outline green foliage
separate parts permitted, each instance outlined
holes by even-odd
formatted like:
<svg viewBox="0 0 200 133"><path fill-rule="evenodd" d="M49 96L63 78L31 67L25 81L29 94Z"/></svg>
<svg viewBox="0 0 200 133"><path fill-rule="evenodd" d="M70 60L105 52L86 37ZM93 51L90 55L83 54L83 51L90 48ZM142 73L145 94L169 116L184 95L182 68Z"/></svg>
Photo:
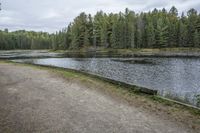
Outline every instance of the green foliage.
<svg viewBox="0 0 200 133"><path fill-rule="evenodd" d="M153 25L153 23L149 23L147 26L146 30L147 34L147 47L151 48L152 47L156 44L155 39L155 31Z"/></svg>
<svg viewBox="0 0 200 133"><path fill-rule="evenodd" d="M194 40L193 40L195 48L196 47L200 47L200 34L196 29L194 35Z"/></svg>
<svg viewBox="0 0 200 133"><path fill-rule="evenodd" d="M0 50L18 49L47 49L51 48L51 44L50 35L47 33L41 32L25 31L21 30L21 31L10 32L6 29L5 31L0 31Z"/></svg>
<svg viewBox="0 0 200 133"><path fill-rule="evenodd" d="M182 20L180 22L179 20L178 30L178 34L179 32L178 37L178 41L179 47L186 47L188 45L187 42L188 41L187 38L188 34L187 36L188 32L187 29L187 25L183 23L185 22Z"/></svg>
<svg viewBox="0 0 200 133"><path fill-rule="evenodd" d="M154 46L158 48L163 47L167 47L168 39L168 27L164 22L164 20L160 18L160 20L159 18L157 22L156 35L156 46Z"/></svg>
<svg viewBox="0 0 200 133"><path fill-rule="evenodd" d="M72 24L73 30L69 31L72 39L71 46L76 48L76 49L84 47L84 45L89 46L108 48L127 48L154 48L177 47L199 47L200 23L200 17L195 9L190 9L187 14L187 16L182 15L180 18L178 15L178 10L173 6L168 13L166 9L159 10L155 9L152 12L136 14L132 10L126 9L124 13L121 12L117 14L107 14L102 11L97 12L93 17L90 15L84 15L85 17L80 22L80 19L75 19ZM84 40L80 46L81 36L84 35ZM82 14L80 14L77 18L81 18ZM84 26L83 30L79 29Z"/></svg>

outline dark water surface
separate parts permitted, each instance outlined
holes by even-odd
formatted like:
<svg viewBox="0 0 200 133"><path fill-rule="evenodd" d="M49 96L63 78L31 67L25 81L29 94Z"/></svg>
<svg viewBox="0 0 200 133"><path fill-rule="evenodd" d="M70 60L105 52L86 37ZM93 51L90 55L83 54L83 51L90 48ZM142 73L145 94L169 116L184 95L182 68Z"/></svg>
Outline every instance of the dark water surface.
<svg viewBox="0 0 200 133"><path fill-rule="evenodd" d="M47 58L45 59L32 59L14 60L18 62L23 62L43 65L58 66L56 67L68 68L72 69L79 70L89 73L119 81L152 89L158 90L160 95L177 100L192 104L199 107L198 98L199 93L200 95L200 59L196 58L136 58Z"/></svg>

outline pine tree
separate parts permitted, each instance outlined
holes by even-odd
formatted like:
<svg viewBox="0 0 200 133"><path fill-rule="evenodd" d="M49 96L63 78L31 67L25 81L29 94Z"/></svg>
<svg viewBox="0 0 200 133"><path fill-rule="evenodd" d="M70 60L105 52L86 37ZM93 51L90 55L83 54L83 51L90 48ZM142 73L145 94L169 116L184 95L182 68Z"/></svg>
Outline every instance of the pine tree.
<svg viewBox="0 0 200 133"><path fill-rule="evenodd" d="M199 48L200 46L200 38L199 34L197 30L195 30L193 41L194 42L194 46Z"/></svg>
<svg viewBox="0 0 200 133"><path fill-rule="evenodd" d="M89 47L90 45L90 40L89 31L87 29L84 34L84 47Z"/></svg>
<svg viewBox="0 0 200 133"><path fill-rule="evenodd" d="M179 47L186 47L188 45L187 42L187 27L181 20L179 23L179 40L178 41Z"/></svg>
<svg viewBox="0 0 200 133"><path fill-rule="evenodd" d="M155 33L154 28L152 23L150 22L148 25L146 31L147 29L147 47L151 48L156 44L155 39Z"/></svg>
<svg viewBox="0 0 200 133"><path fill-rule="evenodd" d="M167 45L168 39L168 35L167 37L168 33L168 26L165 25L163 19L161 18L159 18L157 22L156 35L156 46L154 46L158 48L162 47L166 47Z"/></svg>
<svg viewBox="0 0 200 133"><path fill-rule="evenodd" d="M111 21L112 25L112 30L110 40L112 49L113 48L118 48L119 44L118 37L119 32L118 29L118 16L117 15L113 15L112 18L112 23Z"/></svg>
<svg viewBox="0 0 200 133"><path fill-rule="evenodd" d="M197 21L197 11L196 10L192 8L193 9L191 9L187 12L188 18L187 23L188 37L188 43L190 47L193 47L194 45L194 38L193 40L195 31L195 25Z"/></svg>
<svg viewBox="0 0 200 133"><path fill-rule="evenodd" d="M125 22L126 20L125 25L126 28L124 29L126 30L124 36L125 34L126 39L125 37L125 42L124 42L126 46L124 47L129 48L135 48L135 13L132 11L128 11L130 10L126 9L125 14Z"/></svg>
<svg viewBox="0 0 200 133"><path fill-rule="evenodd" d="M172 6L169 12L170 14L176 17L177 15L178 17L178 11L176 7L174 6Z"/></svg>
<svg viewBox="0 0 200 133"><path fill-rule="evenodd" d="M136 34L135 32L136 36L136 47L138 48L142 48L142 44L143 46L142 42L143 42L142 38L143 40L142 35L144 27L144 24L142 18L143 17L139 17L137 21L136 28Z"/></svg>

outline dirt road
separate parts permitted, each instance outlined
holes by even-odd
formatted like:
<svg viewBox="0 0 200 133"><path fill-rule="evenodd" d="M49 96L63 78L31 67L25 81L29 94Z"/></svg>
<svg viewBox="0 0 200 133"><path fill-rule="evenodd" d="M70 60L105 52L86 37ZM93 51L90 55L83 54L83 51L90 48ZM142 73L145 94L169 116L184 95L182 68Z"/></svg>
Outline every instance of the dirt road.
<svg viewBox="0 0 200 133"><path fill-rule="evenodd" d="M179 133L194 132L189 128L180 123L167 119L162 118L151 113L130 105L119 102L116 100L95 90L91 89L80 83L76 82L70 82L59 76L46 70L42 70L31 67L8 64L0 64L0 133L28 133L32 132L53 133L59 132L74 133Z"/></svg>

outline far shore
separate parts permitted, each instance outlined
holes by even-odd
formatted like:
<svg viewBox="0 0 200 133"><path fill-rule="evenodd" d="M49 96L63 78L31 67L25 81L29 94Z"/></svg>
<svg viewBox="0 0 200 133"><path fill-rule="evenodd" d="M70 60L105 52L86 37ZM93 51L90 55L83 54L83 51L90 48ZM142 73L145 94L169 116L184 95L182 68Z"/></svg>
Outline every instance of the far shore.
<svg viewBox="0 0 200 133"><path fill-rule="evenodd" d="M115 49L91 48L82 48L84 49L76 50L49 50L50 52L63 53L67 56L72 57L80 56L81 57L95 57L93 56L100 57L120 57L124 58L129 57L174 57L183 58L185 57L196 58L200 57L200 48L173 48L151 49Z"/></svg>
<svg viewBox="0 0 200 133"><path fill-rule="evenodd" d="M99 48L90 47L88 48L84 48L77 50L73 49L69 50L62 50L44 49L25 49L7 50L0 50L0 54L2 52L12 52L17 51L15 52L26 51L31 51L35 50L37 51L41 51L44 53L48 52L49 53L54 53L60 55L60 57L78 57L82 58L89 57L117 57L122 58L141 57L152 57L175 58L199 58L200 56L200 48L163 48L159 49L157 48L151 49L153 48L134 49L116 49L106 48L97 47ZM0 58L1 60L1 56Z"/></svg>

